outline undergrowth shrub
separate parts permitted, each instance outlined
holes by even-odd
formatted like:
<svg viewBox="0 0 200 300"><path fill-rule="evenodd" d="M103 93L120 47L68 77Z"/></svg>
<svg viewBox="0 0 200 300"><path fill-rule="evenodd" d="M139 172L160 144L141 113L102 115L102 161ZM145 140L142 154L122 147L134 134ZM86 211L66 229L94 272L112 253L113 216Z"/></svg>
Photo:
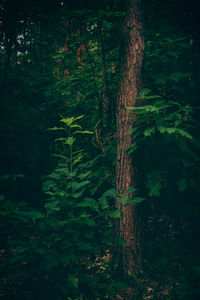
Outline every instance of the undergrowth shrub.
<svg viewBox="0 0 200 300"><path fill-rule="evenodd" d="M22 204L14 209L9 216L9 223L13 230L12 234L8 239L8 255L6 259L7 276L3 293L5 298L22 299L88 299L107 298L115 294L117 290L124 287L123 283L117 283L112 280L109 265L111 244L116 240L113 233L113 218L120 217L120 212L114 209L113 199L116 195L114 189L99 191L98 179L92 172L97 159L87 160L84 151L77 149L76 140L81 135L92 134L92 132L83 130L77 121L83 117L61 118L63 126L49 129L63 134L55 140L63 146L63 151L56 155L59 159L59 163L53 172L44 178L43 189L46 196L43 209L32 209Z"/></svg>
<svg viewBox="0 0 200 300"><path fill-rule="evenodd" d="M139 100L143 99L143 106L137 107L127 107L127 109L134 110L136 115L136 121L133 127L129 132L133 138L133 143L127 149L128 153L133 156L137 161L140 176L139 180L140 188L142 195L146 199L143 210L143 221L145 225L143 232L144 242L143 255L144 263L143 267L145 276L147 275L149 279L149 285L154 285L154 294L151 299L194 299L199 293L199 258L197 254L199 246L199 240L193 238L198 236L199 226L199 203L198 199L199 187L199 148L200 150L198 123L197 119L198 109L189 105L166 99L166 97L158 95L154 95L150 89L144 88L140 93ZM191 257L190 251L196 254Z"/></svg>

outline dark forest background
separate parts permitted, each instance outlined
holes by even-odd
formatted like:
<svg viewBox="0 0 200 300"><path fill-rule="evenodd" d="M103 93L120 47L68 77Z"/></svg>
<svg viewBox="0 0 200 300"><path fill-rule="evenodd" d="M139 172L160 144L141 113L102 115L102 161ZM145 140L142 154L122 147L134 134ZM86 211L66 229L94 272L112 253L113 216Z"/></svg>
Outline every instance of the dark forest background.
<svg viewBox="0 0 200 300"><path fill-rule="evenodd" d="M119 77L121 40L124 34L122 25L125 14L125 2L118 0L71 1L3 0L0 5L1 16L0 61L0 188L0 232L1 236L0 253L0 299L46 299L50 300L77 299L120 299L120 292L130 287L135 289L134 299L189 300L198 300L200 296L199 220L200 214L200 171L199 108L200 46L197 5L195 1L165 0L142 0L143 33L145 40L145 51L142 72L143 88L139 93L144 105L136 110L137 126L132 129L133 143L127 151L136 158L139 194L134 203L141 206L143 242L142 246L143 267L137 274L129 274L129 279L125 280L116 272L117 268L113 262L114 244L124 242L115 236L114 224L120 213L115 207L116 111Z"/></svg>

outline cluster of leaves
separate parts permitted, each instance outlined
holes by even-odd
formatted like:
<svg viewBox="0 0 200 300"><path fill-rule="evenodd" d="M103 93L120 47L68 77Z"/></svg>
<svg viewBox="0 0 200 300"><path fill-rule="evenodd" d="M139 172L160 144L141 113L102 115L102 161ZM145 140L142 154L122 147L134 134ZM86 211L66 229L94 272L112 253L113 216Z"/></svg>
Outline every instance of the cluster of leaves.
<svg viewBox="0 0 200 300"><path fill-rule="evenodd" d="M165 155L165 150L169 151L169 147L173 145L174 153L176 161L176 167L185 163L181 161L183 152L185 155L182 160L186 159L187 154L192 156L196 164L198 161L198 156L193 152L188 149L192 146L198 148L198 144L191 134L191 132L194 133L194 128L197 132L198 123L194 117L194 109L188 105L182 106L177 102L164 100L160 95L152 95L151 90L145 87L140 93L140 100L142 97L144 105L139 107L127 107L128 110L134 110L137 116L137 121L136 126L129 130L129 134L133 135L134 142L126 149L129 154L131 154L139 148L144 146L144 143L155 146L155 143L160 143L160 147L164 147L160 155ZM160 191L164 186L167 187L164 183L166 181L159 172L154 171L149 175L147 172L147 178L149 178L147 185L149 190L149 196L160 196ZM186 188L182 185L184 180L178 179L177 183L181 192ZM170 161L162 161L162 165L168 164ZM176 157L178 149L180 156ZM159 167L162 174L162 166ZM172 155L167 159L172 159ZM155 150L157 154L157 150Z"/></svg>
<svg viewBox="0 0 200 300"><path fill-rule="evenodd" d="M22 204L9 211L8 222L13 230L14 225L15 237L8 240L8 248L10 252L6 262L6 268L12 268L12 274L8 273L5 288L2 292L4 296L33 298L33 296L43 300L47 295L49 299L67 299L76 299L95 299L99 295L104 296L115 295L117 290L124 287L123 283L112 281L109 265L110 255L108 251L115 240L113 232L113 224L112 219L120 216L120 212L114 208L112 202L116 195L113 189L107 191L97 197L99 192L95 185L97 180L91 172L91 167L95 164L95 160L85 162L83 150L75 150L75 134L92 134L92 132L83 130L77 122L82 116L75 118L64 118L60 120L65 126L51 128L51 130L66 131L69 135L55 139L64 145L64 153L58 156L62 160L51 174L46 177L43 186L43 190L47 196L44 205L44 209L31 209ZM5 214L5 208L1 215Z"/></svg>
<svg viewBox="0 0 200 300"><path fill-rule="evenodd" d="M134 110L136 117L136 121L133 128L129 132L133 138L133 143L125 150L131 155L135 156L140 167L141 178L139 183L144 196L148 200L146 204L146 219L147 229L143 236L152 236L152 242L147 243L144 252L148 262L152 261L152 264L147 263L147 273L150 269L150 276L155 277L155 281L159 282L160 288L156 288L158 293L162 285L168 286L168 295L173 299L174 295L180 299L187 299L189 294L192 298L199 294L199 290L197 286L199 275L195 270L199 265L199 259L196 255L191 259L186 249L182 253L177 260L176 253L191 243L192 236L196 234L199 227L198 219L199 217L199 204L196 198L199 192L199 150L200 146L198 140L199 136L198 129L199 124L196 117L199 113L198 108L194 108L189 105L182 105L178 102L164 99L158 95L153 95L150 89L144 88L141 92L139 98L143 100L143 106L137 107L127 107L128 110ZM168 274L159 279L155 274L160 274L161 268L166 268ZM181 276L173 270L179 270L185 268L186 275ZM191 278L186 277L188 268L190 270ZM196 254L196 245L193 244L193 250ZM173 283L177 281L177 286ZM192 277L193 283L191 284Z"/></svg>

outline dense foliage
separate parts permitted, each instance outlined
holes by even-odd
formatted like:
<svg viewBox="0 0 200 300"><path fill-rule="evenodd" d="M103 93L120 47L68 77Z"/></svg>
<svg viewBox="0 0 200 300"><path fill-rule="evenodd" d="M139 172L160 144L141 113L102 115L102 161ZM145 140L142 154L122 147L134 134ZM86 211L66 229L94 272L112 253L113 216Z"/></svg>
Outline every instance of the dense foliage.
<svg viewBox="0 0 200 300"><path fill-rule="evenodd" d="M191 300L199 299L200 289L198 285L200 277L199 236L200 225L199 184L200 177L199 108L199 40L194 8L188 0L186 5L177 0L171 1L142 1L145 44L145 55L143 65L143 87L137 100L142 106L135 108L136 120L128 134L132 135L133 143L126 151L135 157L139 196L130 202L141 206L143 242L143 268L139 274L130 274L127 282L121 281L112 259L115 244L124 242L116 238L114 231L116 219L120 217L120 212L115 209L115 201L127 202L126 198L116 199L115 183L116 135L116 108L118 88L121 39L124 34L121 25L125 14L123 1L77 1L73 3L66 1L16 1L4 0L1 5L0 84L1 100L0 104L1 122L0 129L1 141L0 158L1 162L0 179L0 230L1 234L0 263L1 268L0 295L3 299L118 299L121 290L134 286L136 299Z"/></svg>

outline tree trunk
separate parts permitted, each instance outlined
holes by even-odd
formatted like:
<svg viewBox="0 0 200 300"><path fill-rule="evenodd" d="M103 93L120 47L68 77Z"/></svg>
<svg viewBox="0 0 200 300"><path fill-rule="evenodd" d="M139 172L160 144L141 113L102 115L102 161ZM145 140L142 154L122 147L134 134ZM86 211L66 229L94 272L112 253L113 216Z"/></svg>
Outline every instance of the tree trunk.
<svg viewBox="0 0 200 300"><path fill-rule="evenodd" d="M134 158L132 157L125 151L128 146L132 144L132 137L127 133L134 125L135 115L133 110L127 110L126 107L137 105L135 97L138 96L141 88L141 81L140 77L144 48L144 41L141 35L142 25L140 17L140 0L127 0L127 14L124 23L124 34L122 46L120 78L120 82L117 109L117 151L116 174L116 186L118 197L124 196L128 189L132 187L136 188L136 175L134 167ZM118 245L116 251L116 263L121 277L126 278L130 273L135 274L141 267L141 256L140 231L138 209L135 205L123 205L117 202L117 208L123 213L117 224L117 234L125 241L126 246ZM127 197L129 199L134 197L134 193L129 193Z"/></svg>

